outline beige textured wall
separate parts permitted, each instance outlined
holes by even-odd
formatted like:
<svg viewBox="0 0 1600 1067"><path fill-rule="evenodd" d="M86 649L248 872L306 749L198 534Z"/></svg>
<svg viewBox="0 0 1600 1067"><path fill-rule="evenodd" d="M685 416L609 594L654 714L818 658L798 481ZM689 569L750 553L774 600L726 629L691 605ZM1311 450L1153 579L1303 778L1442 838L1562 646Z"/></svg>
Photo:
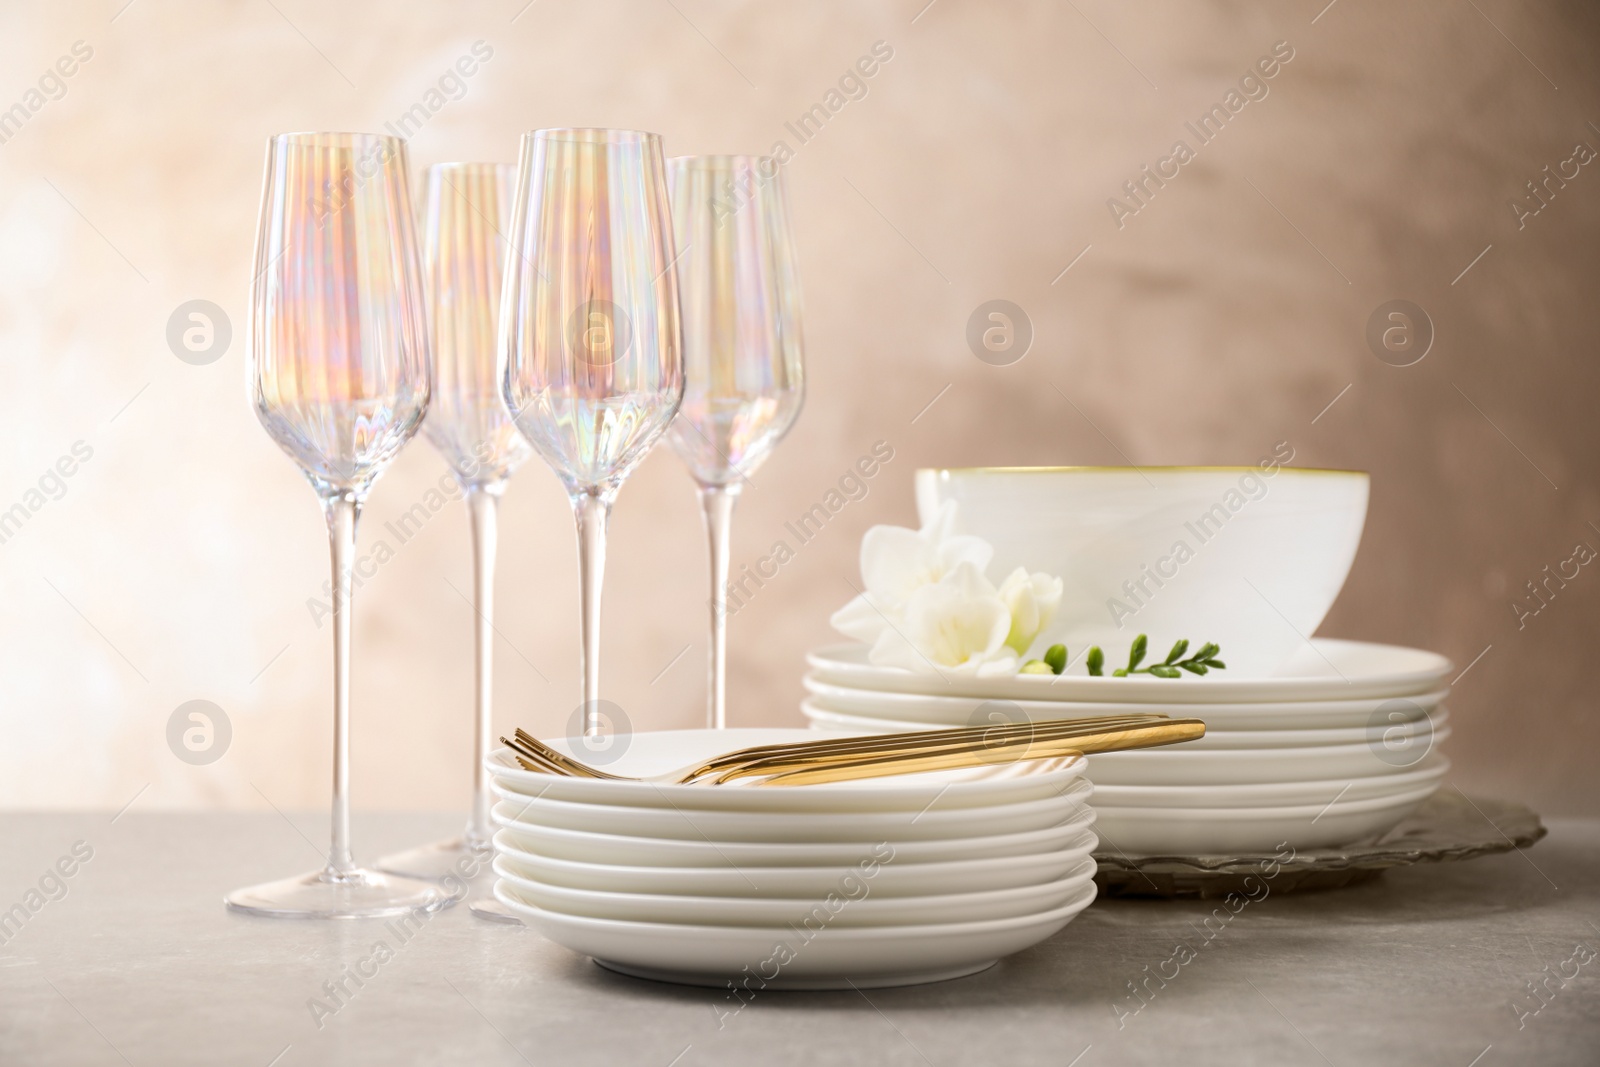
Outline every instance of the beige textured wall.
<svg viewBox="0 0 1600 1067"><path fill-rule="evenodd" d="M0 806L322 806L328 787L330 640L306 610L326 576L325 536L311 491L245 405L243 320L265 137L290 129L380 129L416 102L480 38L494 55L411 141L412 162L513 158L519 132L546 125L610 125L660 130L672 152L765 151L787 140L806 301L810 391L803 418L740 505L735 560L751 561L877 440L891 442L894 461L733 620L732 721L797 725L803 650L829 638L826 615L848 597L859 537L870 523L912 521L911 473L919 464L1249 463L1287 439L1301 464L1371 469L1373 502L1360 557L1323 633L1422 644L1473 666L1454 697L1456 782L1560 811L1600 811L1591 762L1600 737L1593 696L1600 576L1588 567L1520 631L1510 600L1544 567L1600 542L1596 420L1600 166L1589 164L1521 227L1509 202L1582 141L1600 148L1596 10L1589 4L1449 3L1005 3L736 4L711 2L378 4L281 0L202 4L113 0L0 10L0 108L19 100L79 40L94 53L0 148L0 508L11 506L81 439L93 454L0 550ZM362 590L357 607L354 775L358 807L460 807L467 786L470 623L465 513L455 503L430 520ZM692 726L702 719L705 579L695 496L675 457L660 452L625 487L615 514L605 616L605 687L640 728ZM514 479L504 511L497 724L556 733L577 701L575 537L556 480L535 463ZM1295 58L1121 228L1106 202L1171 144L1280 40ZM1371 311L1397 297L1425 307L1437 336L1423 362L1400 369L1378 361L1363 338ZM1005 368L980 363L963 340L972 309L996 297L1024 307L1037 335L1026 359ZM377 485L362 530L365 551L445 470L420 438ZM196 297L216 301L233 320L233 346L208 367L179 362L164 340L172 309ZM229 714L234 739L221 761L193 768L167 751L167 718L189 699L213 700ZM894 55L808 144L784 130L880 40Z"/></svg>

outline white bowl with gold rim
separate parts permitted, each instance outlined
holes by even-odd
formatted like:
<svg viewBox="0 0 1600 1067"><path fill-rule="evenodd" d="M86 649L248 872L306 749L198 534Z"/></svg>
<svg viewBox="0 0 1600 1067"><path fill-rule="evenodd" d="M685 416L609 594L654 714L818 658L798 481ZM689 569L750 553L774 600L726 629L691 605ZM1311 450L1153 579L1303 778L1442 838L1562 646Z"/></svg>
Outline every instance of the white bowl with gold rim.
<svg viewBox="0 0 1600 1067"><path fill-rule="evenodd" d="M1035 647L1064 642L1083 673L1081 652L1093 644L1105 649L1108 671L1123 662L1135 634L1150 634L1150 658L1159 661L1177 639L1220 643L1229 678L1270 676L1286 664L1321 622L1343 586L1359 544L1368 502L1369 478L1365 472L1291 468L1272 458L1250 467L1071 467L924 469L916 471L916 502L924 523L947 501L957 503L956 532L981 536L995 547L989 574L997 581L1019 566L1061 577L1065 591L1060 610Z"/></svg>

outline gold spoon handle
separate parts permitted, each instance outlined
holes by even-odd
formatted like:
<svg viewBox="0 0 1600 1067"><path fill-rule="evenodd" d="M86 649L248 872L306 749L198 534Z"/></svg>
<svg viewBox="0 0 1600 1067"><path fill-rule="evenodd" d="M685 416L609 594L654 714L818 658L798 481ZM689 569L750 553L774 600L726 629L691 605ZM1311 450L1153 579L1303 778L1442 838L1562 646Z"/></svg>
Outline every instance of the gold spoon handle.
<svg viewBox="0 0 1600 1067"><path fill-rule="evenodd" d="M824 759L853 759L881 753L896 754L918 749L933 751L981 743L994 747L1015 738L1032 739L1097 732L1110 728L1170 721L1165 715L1132 714L1118 716L1032 721L915 732L859 736L742 749L713 758L675 778L684 783L742 768L769 768Z"/></svg>
<svg viewBox="0 0 1600 1067"><path fill-rule="evenodd" d="M1072 755L1160 746L1191 740L1203 736L1205 728L1202 720L1191 719L1132 726L1072 737L1025 740L1009 745L992 746L980 743L954 750L884 754L847 762L835 761L774 773L735 768L712 780L714 785L744 777L758 777L759 786L821 784L878 777L988 766L1025 760L1057 758Z"/></svg>
<svg viewBox="0 0 1600 1067"><path fill-rule="evenodd" d="M853 739L859 744L838 746L797 746L788 752L723 764L711 769L702 767L677 780L686 784L698 781L719 782L832 764L884 758L906 758L918 753L929 755L978 747L997 752L1044 741L1097 735L1116 730L1170 720L1133 717L1103 720L1066 720L991 727L958 729L924 736L917 740L905 740L899 735L878 735Z"/></svg>

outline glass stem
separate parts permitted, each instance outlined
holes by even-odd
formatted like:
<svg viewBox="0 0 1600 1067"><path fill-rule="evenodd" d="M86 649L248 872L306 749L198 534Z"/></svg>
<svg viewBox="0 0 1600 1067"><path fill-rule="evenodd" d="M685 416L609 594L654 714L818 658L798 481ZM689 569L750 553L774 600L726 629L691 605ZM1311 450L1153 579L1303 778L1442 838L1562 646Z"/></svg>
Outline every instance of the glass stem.
<svg viewBox="0 0 1600 1067"><path fill-rule="evenodd" d="M334 745L333 764L332 837L326 874L330 879L339 880L350 876L355 868L349 844L349 679L351 600L356 527L361 504L356 494L348 491L334 491L323 496L322 501L329 531L334 605Z"/></svg>
<svg viewBox="0 0 1600 1067"><path fill-rule="evenodd" d="M596 488L575 492L572 499L577 525L581 589L580 606L582 693L584 716L584 737L600 735L602 719L599 706L599 667L600 611L605 555L605 537L611 502L609 497Z"/></svg>
<svg viewBox="0 0 1600 1067"><path fill-rule="evenodd" d="M738 493L738 486L700 485L699 492L709 544L709 558L712 593L710 600L710 652L709 656L707 726L713 729L726 729L726 588L729 572L731 517Z"/></svg>
<svg viewBox="0 0 1600 1067"><path fill-rule="evenodd" d="M465 834L465 845L469 851L485 852L490 846L491 831L489 813L492 802L484 764L488 754L492 735L492 665L494 634L494 578L497 544L497 507L503 484L468 486L466 493L472 535L475 615L474 626L474 700L473 796L471 812Z"/></svg>

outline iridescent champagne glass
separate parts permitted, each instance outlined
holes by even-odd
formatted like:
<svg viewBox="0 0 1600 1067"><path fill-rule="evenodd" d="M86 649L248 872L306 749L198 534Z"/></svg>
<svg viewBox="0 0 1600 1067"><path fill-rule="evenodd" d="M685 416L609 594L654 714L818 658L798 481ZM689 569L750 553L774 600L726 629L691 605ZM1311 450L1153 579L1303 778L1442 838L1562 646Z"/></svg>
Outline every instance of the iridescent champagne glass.
<svg viewBox="0 0 1600 1067"><path fill-rule="evenodd" d="M452 898L437 884L356 867L349 847L349 668L350 606L356 527L363 502L374 481L421 424L429 399L429 345L404 143L395 138L347 132L276 135L269 143L250 304L249 369L252 406L269 435L302 468L322 503L330 534L334 595L334 739L332 844L323 870L235 891L225 899L236 910L279 917L342 918L381 916L446 905Z"/></svg>
<svg viewBox="0 0 1600 1067"><path fill-rule="evenodd" d="M433 361L430 405L422 431L446 460L466 499L472 535L475 619L473 788L471 812L463 835L383 858L377 866L384 871L443 880L451 887L490 878L492 857L489 784L484 765L492 737L493 586L497 537L497 506L510 474L531 454L501 400L496 364L496 334L516 167L506 163L445 163L424 171L423 262L431 315Z"/></svg>
<svg viewBox="0 0 1600 1067"><path fill-rule="evenodd" d="M724 608L728 575L731 513L741 488L794 423L804 399L800 299L793 239L780 167L771 157L721 156L674 157L668 161L684 341L685 397L668 439L697 482L710 547L711 605L707 726L726 728L726 621Z"/></svg>
<svg viewBox="0 0 1600 1067"><path fill-rule="evenodd" d="M504 398L518 428L564 483L575 512L579 542L583 737L599 737L604 717L599 699L599 625L607 517L620 485L666 431L684 392L673 239L660 137L647 132L597 129L549 129L523 136L499 331Z"/></svg>

